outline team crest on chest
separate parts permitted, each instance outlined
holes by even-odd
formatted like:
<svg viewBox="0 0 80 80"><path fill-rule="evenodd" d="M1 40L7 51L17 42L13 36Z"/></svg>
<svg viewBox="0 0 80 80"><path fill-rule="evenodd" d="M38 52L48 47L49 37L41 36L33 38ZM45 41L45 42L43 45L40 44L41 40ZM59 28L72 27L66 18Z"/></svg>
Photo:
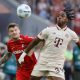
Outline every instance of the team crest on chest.
<svg viewBox="0 0 80 80"><path fill-rule="evenodd" d="M22 44L22 48L24 48L24 44Z"/></svg>

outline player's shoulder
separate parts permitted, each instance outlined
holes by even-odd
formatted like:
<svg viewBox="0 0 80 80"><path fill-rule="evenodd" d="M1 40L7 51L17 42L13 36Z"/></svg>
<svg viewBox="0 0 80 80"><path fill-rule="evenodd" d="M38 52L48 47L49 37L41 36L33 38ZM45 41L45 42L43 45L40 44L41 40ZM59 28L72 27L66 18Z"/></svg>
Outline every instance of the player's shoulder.
<svg viewBox="0 0 80 80"><path fill-rule="evenodd" d="M21 38L26 40L27 39L34 39L34 37L26 35L21 35Z"/></svg>
<svg viewBox="0 0 80 80"><path fill-rule="evenodd" d="M57 30L56 25L52 26L48 26L45 28L44 28L42 32L44 32L46 34L52 33L52 32Z"/></svg>
<svg viewBox="0 0 80 80"><path fill-rule="evenodd" d="M51 25L45 28L48 30L51 30L56 29L56 25Z"/></svg>
<svg viewBox="0 0 80 80"><path fill-rule="evenodd" d="M47 27L51 29L52 28L56 28L56 26L58 25L54 24Z"/></svg>
<svg viewBox="0 0 80 80"><path fill-rule="evenodd" d="M69 28L67 28L67 31L70 36L72 36L72 37L77 35L76 32Z"/></svg>
<svg viewBox="0 0 80 80"><path fill-rule="evenodd" d="M72 30L73 29L67 28L67 30L70 34L74 34L76 32Z"/></svg>
<svg viewBox="0 0 80 80"><path fill-rule="evenodd" d="M9 45L13 43L14 41L12 39L8 39L10 40L7 42L7 45Z"/></svg>
<svg viewBox="0 0 80 80"><path fill-rule="evenodd" d="M28 37L28 35L24 35L20 34L20 38L23 39L29 38Z"/></svg>

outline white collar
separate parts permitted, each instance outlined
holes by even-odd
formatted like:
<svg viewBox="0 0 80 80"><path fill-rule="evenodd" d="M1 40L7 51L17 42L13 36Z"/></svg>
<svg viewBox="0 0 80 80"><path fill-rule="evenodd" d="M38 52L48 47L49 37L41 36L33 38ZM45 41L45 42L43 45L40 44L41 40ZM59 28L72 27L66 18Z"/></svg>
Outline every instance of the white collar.
<svg viewBox="0 0 80 80"><path fill-rule="evenodd" d="M57 24L56 26L58 30L63 30L64 32L67 28L67 26L63 27L65 28L60 28Z"/></svg>

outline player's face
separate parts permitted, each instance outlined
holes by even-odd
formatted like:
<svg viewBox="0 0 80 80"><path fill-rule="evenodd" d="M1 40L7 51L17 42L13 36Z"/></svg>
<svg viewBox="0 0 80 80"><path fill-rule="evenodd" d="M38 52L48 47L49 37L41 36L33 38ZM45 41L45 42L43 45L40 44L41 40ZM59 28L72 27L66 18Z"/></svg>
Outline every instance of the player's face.
<svg viewBox="0 0 80 80"><path fill-rule="evenodd" d="M20 29L16 26L12 28L9 28L9 32L8 30L10 38L14 39L18 39L20 36Z"/></svg>
<svg viewBox="0 0 80 80"><path fill-rule="evenodd" d="M58 14L57 19L57 23L60 24L64 24L68 22L68 19L66 13L63 11L62 11Z"/></svg>

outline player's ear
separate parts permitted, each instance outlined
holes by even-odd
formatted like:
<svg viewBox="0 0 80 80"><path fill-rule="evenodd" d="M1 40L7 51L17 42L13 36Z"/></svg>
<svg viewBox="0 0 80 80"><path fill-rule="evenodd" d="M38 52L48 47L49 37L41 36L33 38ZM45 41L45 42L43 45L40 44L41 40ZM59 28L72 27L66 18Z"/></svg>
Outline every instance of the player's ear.
<svg viewBox="0 0 80 80"><path fill-rule="evenodd" d="M19 28L19 32L20 34L20 30Z"/></svg>
<svg viewBox="0 0 80 80"><path fill-rule="evenodd" d="M57 17L58 16L54 17L54 21L56 25L57 22Z"/></svg>
<svg viewBox="0 0 80 80"><path fill-rule="evenodd" d="M68 23L68 18L66 18L66 22Z"/></svg>
<svg viewBox="0 0 80 80"><path fill-rule="evenodd" d="M20 32L20 27L18 26L17 26L19 34Z"/></svg>

